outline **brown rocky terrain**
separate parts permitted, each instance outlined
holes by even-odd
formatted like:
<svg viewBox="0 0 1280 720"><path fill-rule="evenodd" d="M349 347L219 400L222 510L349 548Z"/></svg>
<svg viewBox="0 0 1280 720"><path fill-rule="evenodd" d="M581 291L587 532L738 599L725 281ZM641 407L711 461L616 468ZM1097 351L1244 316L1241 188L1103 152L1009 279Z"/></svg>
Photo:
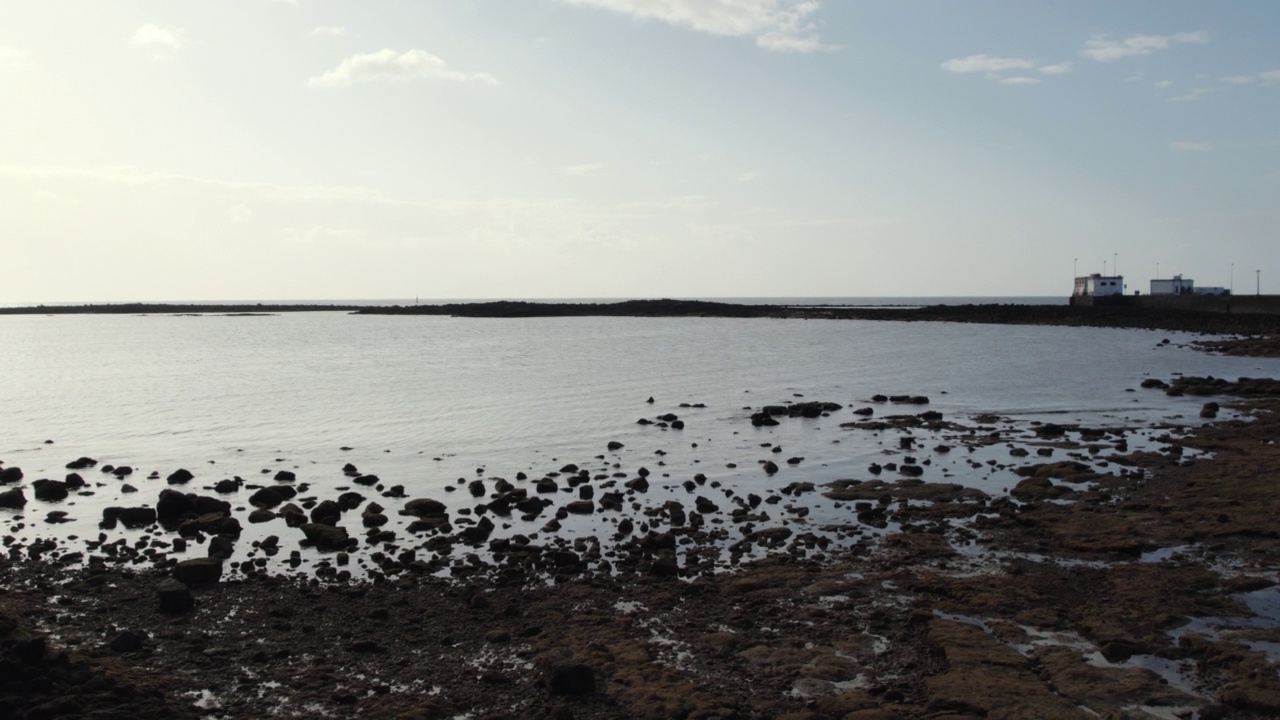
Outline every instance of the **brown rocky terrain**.
<svg viewBox="0 0 1280 720"><path fill-rule="evenodd" d="M255 574L201 576L203 563L64 565L40 552L12 550L0 567L0 717L464 717L901 719L1150 717L1256 718L1280 716L1277 574L1280 569L1280 505L1275 484L1280 462L1280 383L1181 378L1144 391L1180 393L1247 410L1247 415L1165 439L1165 451L1126 453L1100 441L1111 473L1060 458L1027 457L1011 499L915 478L842 481L820 491L847 503L858 524L888 529L845 550L810 553L763 535L753 540L776 550L731 572L645 561L604 572L580 563L491 567L474 555L475 572L450 579L422 573L375 574L370 582L299 581ZM1041 426L1037 443L1059 442L1066 428ZM1081 437L1110 438L1108 431L1088 430Z"/></svg>

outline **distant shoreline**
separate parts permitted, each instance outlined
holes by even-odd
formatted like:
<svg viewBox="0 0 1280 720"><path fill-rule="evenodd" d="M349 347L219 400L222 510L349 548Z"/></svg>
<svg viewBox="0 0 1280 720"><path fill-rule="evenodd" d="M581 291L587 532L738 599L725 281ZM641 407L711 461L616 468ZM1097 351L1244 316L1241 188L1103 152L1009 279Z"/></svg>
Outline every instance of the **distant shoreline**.
<svg viewBox="0 0 1280 720"><path fill-rule="evenodd" d="M1270 335L1280 333L1280 316L1242 313L1229 314L1172 308L1115 307L1076 307L1065 305L996 304L901 306L879 306L748 304L695 300L662 299L609 302L548 302L502 301L386 306L350 304L170 304L139 303L70 305L62 306L46 305L0 308L0 315L130 314L253 315L310 312L344 312L363 315L437 315L474 318L514 318L603 316L620 317L693 317L920 321L1001 324L1109 327L1221 334L1255 334Z"/></svg>

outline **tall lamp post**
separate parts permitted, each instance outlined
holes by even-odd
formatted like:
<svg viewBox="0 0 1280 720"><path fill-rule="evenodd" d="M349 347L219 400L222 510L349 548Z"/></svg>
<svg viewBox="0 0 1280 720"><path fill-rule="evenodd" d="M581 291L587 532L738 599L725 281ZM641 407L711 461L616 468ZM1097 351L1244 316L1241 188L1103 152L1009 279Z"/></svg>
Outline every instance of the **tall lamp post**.
<svg viewBox="0 0 1280 720"><path fill-rule="evenodd" d="M1230 285L1229 290L1231 294L1234 294L1234 263L1231 263L1230 278Z"/></svg>
<svg viewBox="0 0 1280 720"><path fill-rule="evenodd" d="M1260 269L1255 271L1256 275L1256 290L1255 294L1260 296Z"/></svg>

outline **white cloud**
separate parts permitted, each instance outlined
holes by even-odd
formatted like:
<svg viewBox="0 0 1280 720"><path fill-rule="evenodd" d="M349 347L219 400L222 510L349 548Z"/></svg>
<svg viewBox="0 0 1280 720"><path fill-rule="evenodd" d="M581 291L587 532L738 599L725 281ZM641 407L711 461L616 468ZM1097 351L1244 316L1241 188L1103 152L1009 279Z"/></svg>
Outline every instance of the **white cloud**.
<svg viewBox="0 0 1280 720"><path fill-rule="evenodd" d="M575 165L567 166L561 169L562 173L569 175L581 176L594 174L604 168L603 163L585 163Z"/></svg>
<svg viewBox="0 0 1280 720"><path fill-rule="evenodd" d="M1028 59L997 57L986 54L976 54L960 58L952 59L941 63L940 67L946 71L958 73L983 72L998 72L1010 70L1020 70L1036 68L1036 63Z"/></svg>
<svg viewBox="0 0 1280 720"><path fill-rule="evenodd" d="M6 46L0 46L0 68L14 68L22 66L27 62L29 55L27 51L17 48Z"/></svg>
<svg viewBox="0 0 1280 720"><path fill-rule="evenodd" d="M1251 76L1230 76L1221 78L1221 82L1236 85L1246 85L1254 82L1254 78Z"/></svg>
<svg viewBox="0 0 1280 720"><path fill-rule="evenodd" d="M1154 84L1156 88L1163 89L1170 87L1175 84L1174 81L1166 80L1160 81Z"/></svg>
<svg viewBox="0 0 1280 720"><path fill-rule="evenodd" d="M1269 84L1280 83L1280 70L1263 72L1259 74L1259 79L1264 83Z"/></svg>
<svg viewBox="0 0 1280 720"><path fill-rule="evenodd" d="M1215 92L1214 88L1194 88L1185 94L1169 98L1169 102L1190 102L1197 101Z"/></svg>
<svg viewBox="0 0 1280 720"><path fill-rule="evenodd" d="M1109 62L1132 56L1151 54L1156 51L1166 49L1176 43L1205 43L1210 39L1207 33L1200 31L1188 33L1178 33L1170 35L1133 35L1121 40L1111 40L1095 38L1088 41L1080 54L1100 62Z"/></svg>
<svg viewBox="0 0 1280 720"><path fill-rule="evenodd" d="M422 50L410 50L400 54L388 48L374 53L353 55L343 60L337 67L309 80L308 85L316 87L328 87L343 86L366 82L405 82L415 80L441 80L453 82L474 82L495 85L499 82L493 75L481 72L464 72L450 69L442 58Z"/></svg>
<svg viewBox="0 0 1280 720"><path fill-rule="evenodd" d="M738 181L744 183L751 182L757 179L759 176L757 172L745 172L738 177Z"/></svg>
<svg viewBox="0 0 1280 720"><path fill-rule="evenodd" d="M178 50L190 45L190 40L184 29L172 26L164 26L148 23L139 28L130 39L132 44L141 47L162 48L172 50Z"/></svg>
<svg viewBox="0 0 1280 720"><path fill-rule="evenodd" d="M1170 144L1171 151L1180 152L1207 152L1212 151L1213 147L1211 143L1207 142L1181 141L1175 141Z"/></svg>
<svg viewBox="0 0 1280 720"><path fill-rule="evenodd" d="M1001 84L1014 85L1031 85L1040 84L1042 80L1034 77L1018 76L1000 78L999 81Z"/></svg>
<svg viewBox="0 0 1280 720"><path fill-rule="evenodd" d="M1049 65L1044 65L1039 68L1040 73L1055 75L1058 74L1064 74L1069 73L1072 69L1072 64L1070 61Z"/></svg>
<svg viewBox="0 0 1280 720"><path fill-rule="evenodd" d="M246 224L253 220L255 213L248 205L242 204L237 204L228 209L228 214L229 220L234 224Z"/></svg>
<svg viewBox="0 0 1280 720"><path fill-rule="evenodd" d="M313 29L308 35L313 38L331 38L346 35L347 31L345 27L333 26L321 26Z"/></svg>
<svg viewBox="0 0 1280 720"><path fill-rule="evenodd" d="M595 7L621 13L643 20L655 20L676 26L716 35L736 37L755 37L758 47L777 52L811 52L833 48L819 40L817 24L810 17L820 11L821 3L817 0L561 0L570 5Z"/></svg>

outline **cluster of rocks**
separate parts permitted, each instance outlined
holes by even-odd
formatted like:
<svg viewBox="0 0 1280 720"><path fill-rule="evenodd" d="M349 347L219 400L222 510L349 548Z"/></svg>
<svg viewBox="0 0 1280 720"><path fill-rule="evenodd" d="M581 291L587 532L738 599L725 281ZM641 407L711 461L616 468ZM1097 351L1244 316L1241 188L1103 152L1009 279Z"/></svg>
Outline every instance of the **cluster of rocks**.
<svg viewBox="0 0 1280 720"><path fill-rule="evenodd" d="M767 405L752 413L750 417L752 425L757 427L778 425L777 417L797 417L813 419L826 416L833 412L841 410L843 406L834 402L807 401L796 403L789 403L778 405Z"/></svg>

